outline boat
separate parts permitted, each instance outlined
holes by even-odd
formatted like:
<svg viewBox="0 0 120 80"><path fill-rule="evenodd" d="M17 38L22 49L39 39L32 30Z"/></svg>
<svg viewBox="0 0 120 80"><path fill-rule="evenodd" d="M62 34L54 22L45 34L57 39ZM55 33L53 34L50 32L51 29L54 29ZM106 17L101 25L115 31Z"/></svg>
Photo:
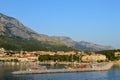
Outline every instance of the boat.
<svg viewBox="0 0 120 80"><path fill-rule="evenodd" d="M84 64L80 63L76 65L73 65L65 66L66 69L98 69L98 68L102 70L103 68L103 71L106 67L106 69L110 69L113 65L113 63L103 62L105 63L88 63Z"/></svg>
<svg viewBox="0 0 120 80"><path fill-rule="evenodd" d="M80 64L74 65L65 66L65 68L70 69L82 68L86 68L87 66L88 65L84 64L78 63Z"/></svg>
<svg viewBox="0 0 120 80"><path fill-rule="evenodd" d="M46 66L32 66L27 69L28 71L41 70L46 70L47 69Z"/></svg>

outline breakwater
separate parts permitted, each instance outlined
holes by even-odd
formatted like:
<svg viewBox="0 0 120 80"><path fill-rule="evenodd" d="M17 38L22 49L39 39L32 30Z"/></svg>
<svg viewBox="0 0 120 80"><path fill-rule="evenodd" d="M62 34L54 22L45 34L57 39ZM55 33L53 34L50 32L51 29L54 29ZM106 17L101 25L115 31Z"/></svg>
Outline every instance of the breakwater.
<svg viewBox="0 0 120 80"><path fill-rule="evenodd" d="M19 71L15 71L11 73L16 74L18 74L16 75L23 74L42 74L55 73L63 73L76 72L83 72L96 71L100 71L109 70L113 65L113 63L108 63L102 66L97 67L93 67L89 68L91 67L87 68L83 68L71 69L53 69L39 70L33 70Z"/></svg>
<svg viewBox="0 0 120 80"><path fill-rule="evenodd" d="M120 66L120 59L119 61L115 61L113 62L115 66Z"/></svg>

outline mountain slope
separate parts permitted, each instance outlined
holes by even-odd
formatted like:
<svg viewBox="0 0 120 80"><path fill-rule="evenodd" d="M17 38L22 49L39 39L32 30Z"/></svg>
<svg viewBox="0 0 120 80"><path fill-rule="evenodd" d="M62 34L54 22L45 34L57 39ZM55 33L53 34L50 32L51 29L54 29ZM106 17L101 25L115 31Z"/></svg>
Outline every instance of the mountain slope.
<svg viewBox="0 0 120 80"><path fill-rule="evenodd" d="M31 35L34 34L35 34L32 30L26 27L21 23L17 20L15 18L4 15L0 13L0 34L3 35L7 35L12 37L16 37L27 38L25 39L31 38Z"/></svg>
<svg viewBox="0 0 120 80"><path fill-rule="evenodd" d="M34 39L40 41L48 42L52 43L56 43L58 42L54 40L50 37L46 35L42 35L38 34L32 30L25 26L16 19L12 17L7 16L1 13L0 14L0 35L6 35L13 38L17 38L28 39Z"/></svg>
<svg viewBox="0 0 120 80"><path fill-rule="evenodd" d="M67 47L65 44L61 43L46 35L38 34L32 30L28 28L21 23L16 19L12 17L7 16L1 13L0 14L0 44L1 42L0 47L3 47L9 50L11 49L12 50L22 50L20 49L27 50L45 50L49 51L64 50L62 51L66 50L64 51L69 50L73 50L73 48Z"/></svg>
<svg viewBox="0 0 120 80"><path fill-rule="evenodd" d="M13 38L4 36L0 36L0 47L2 47L6 49L7 50L13 50L18 51L22 50L27 51L41 51L39 50L44 51L69 51L73 50L73 48L65 46L66 45L53 45L46 43L41 42L34 40L30 39L32 40L28 40L17 38Z"/></svg>
<svg viewBox="0 0 120 80"><path fill-rule="evenodd" d="M54 39L67 45L70 46L74 47L78 49L89 51L98 51L105 50L109 50L114 49L110 46L104 46L92 43L83 41L78 42L71 39L72 38L62 36L60 37L53 36Z"/></svg>
<svg viewBox="0 0 120 80"><path fill-rule="evenodd" d="M52 37L45 35L39 34L37 33L25 26L20 22L16 19L12 17L7 16L1 13L0 14L0 40L1 42L0 47L4 47L3 46L8 49L11 49L10 46L11 47L15 47L13 48L12 49L17 50L23 49L23 47L26 51L28 49L24 47L27 47L29 44L29 49L31 46L31 50L43 50L41 49L46 50L56 50L54 51L61 50L72 50L74 49L70 47L72 47L83 50L87 50L96 51L112 49L112 47L108 46L102 46L97 44L91 43L86 42L82 41L79 42L75 41L68 37ZM14 45L13 41L16 42ZM36 43L36 47L35 45Z"/></svg>

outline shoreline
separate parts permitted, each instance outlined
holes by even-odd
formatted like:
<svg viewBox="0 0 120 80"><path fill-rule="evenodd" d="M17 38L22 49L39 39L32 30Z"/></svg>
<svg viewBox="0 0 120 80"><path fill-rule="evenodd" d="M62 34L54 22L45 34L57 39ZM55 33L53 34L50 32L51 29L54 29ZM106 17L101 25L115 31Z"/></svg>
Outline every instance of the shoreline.
<svg viewBox="0 0 120 80"><path fill-rule="evenodd" d="M25 64L23 65L32 64L40 65L44 64L53 65L57 64L70 65L75 65L80 63L76 62L55 62L47 61L45 62L0 62L0 64L3 64L14 65L12 66L16 65ZM112 62L114 66L120 66L120 60L116 61L112 61L108 62L101 62L97 64L104 63L111 63ZM90 63L85 63L81 62L81 64L88 64Z"/></svg>

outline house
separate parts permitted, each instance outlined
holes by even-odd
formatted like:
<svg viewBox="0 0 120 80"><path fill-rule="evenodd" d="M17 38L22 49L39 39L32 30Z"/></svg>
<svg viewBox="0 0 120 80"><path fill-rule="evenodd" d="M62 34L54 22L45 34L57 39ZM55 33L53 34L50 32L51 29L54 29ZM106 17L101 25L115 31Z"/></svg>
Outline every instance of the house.
<svg viewBox="0 0 120 80"><path fill-rule="evenodd" d="M28 61L37 61L38 59L38 57L36 56L29 56L31 57L27 57Z"/></svg>
<svg viewBox="0 0 120 80"><path fill-rule="evenodd" d="M56 52L47 51L49 52L45 51L38 51L34 54L39 55L54 55L55 53Z"/></svg>
<svg viewBox="0 0 120 80"><path fill-rule="evenodd" d="M5 49L4 48L0 48L0 54L1 58L3 56L5 56Z"/></svg>
<svg viewBox="0 0 120 80"><path fill-rule="evenodd" d="M116 57L120 56L120 52L116 52L114 53L115 57Z"/></svg>
<svg viewBox="0 0 120 80"><path fill-rule="evenodd" d="M63 51L57 51L57 53L55 54L60 55L64 55L66 53Z"/></svg>
<svg viewBox="0 0 120 80"><path fill-rule="evenodd" d="M17 58L19 60L17 61L23 62L27 62L28 60L28 58L26 57L21 57Z"/></svg>
<svg viewBox="0 0 120 80"><path fill-rule="evenodd" d="M2 52L5 52L5 49L4 48L0 48L1 53Z"/></svg>
<svg viewBox="0 0 120 80"><path fill-rule="evenodd" d="M77 53L73 51L68 51L70 52L66 52L65 55L75 55Z"/></svg>
<svg viewBox="0 0 120 80"><path fill-rule="evenodd" d="M17 59L16 57L0 57L0 60L9 61Z"/></svg>
<svg viewBox="0 0 120 80"><path fill-rule="evenodd" d="M84 62L95 61L105 61L107 59L105 55L99 54L94 54L90 55L86 55L82 56L81 60Z"/></svg>

